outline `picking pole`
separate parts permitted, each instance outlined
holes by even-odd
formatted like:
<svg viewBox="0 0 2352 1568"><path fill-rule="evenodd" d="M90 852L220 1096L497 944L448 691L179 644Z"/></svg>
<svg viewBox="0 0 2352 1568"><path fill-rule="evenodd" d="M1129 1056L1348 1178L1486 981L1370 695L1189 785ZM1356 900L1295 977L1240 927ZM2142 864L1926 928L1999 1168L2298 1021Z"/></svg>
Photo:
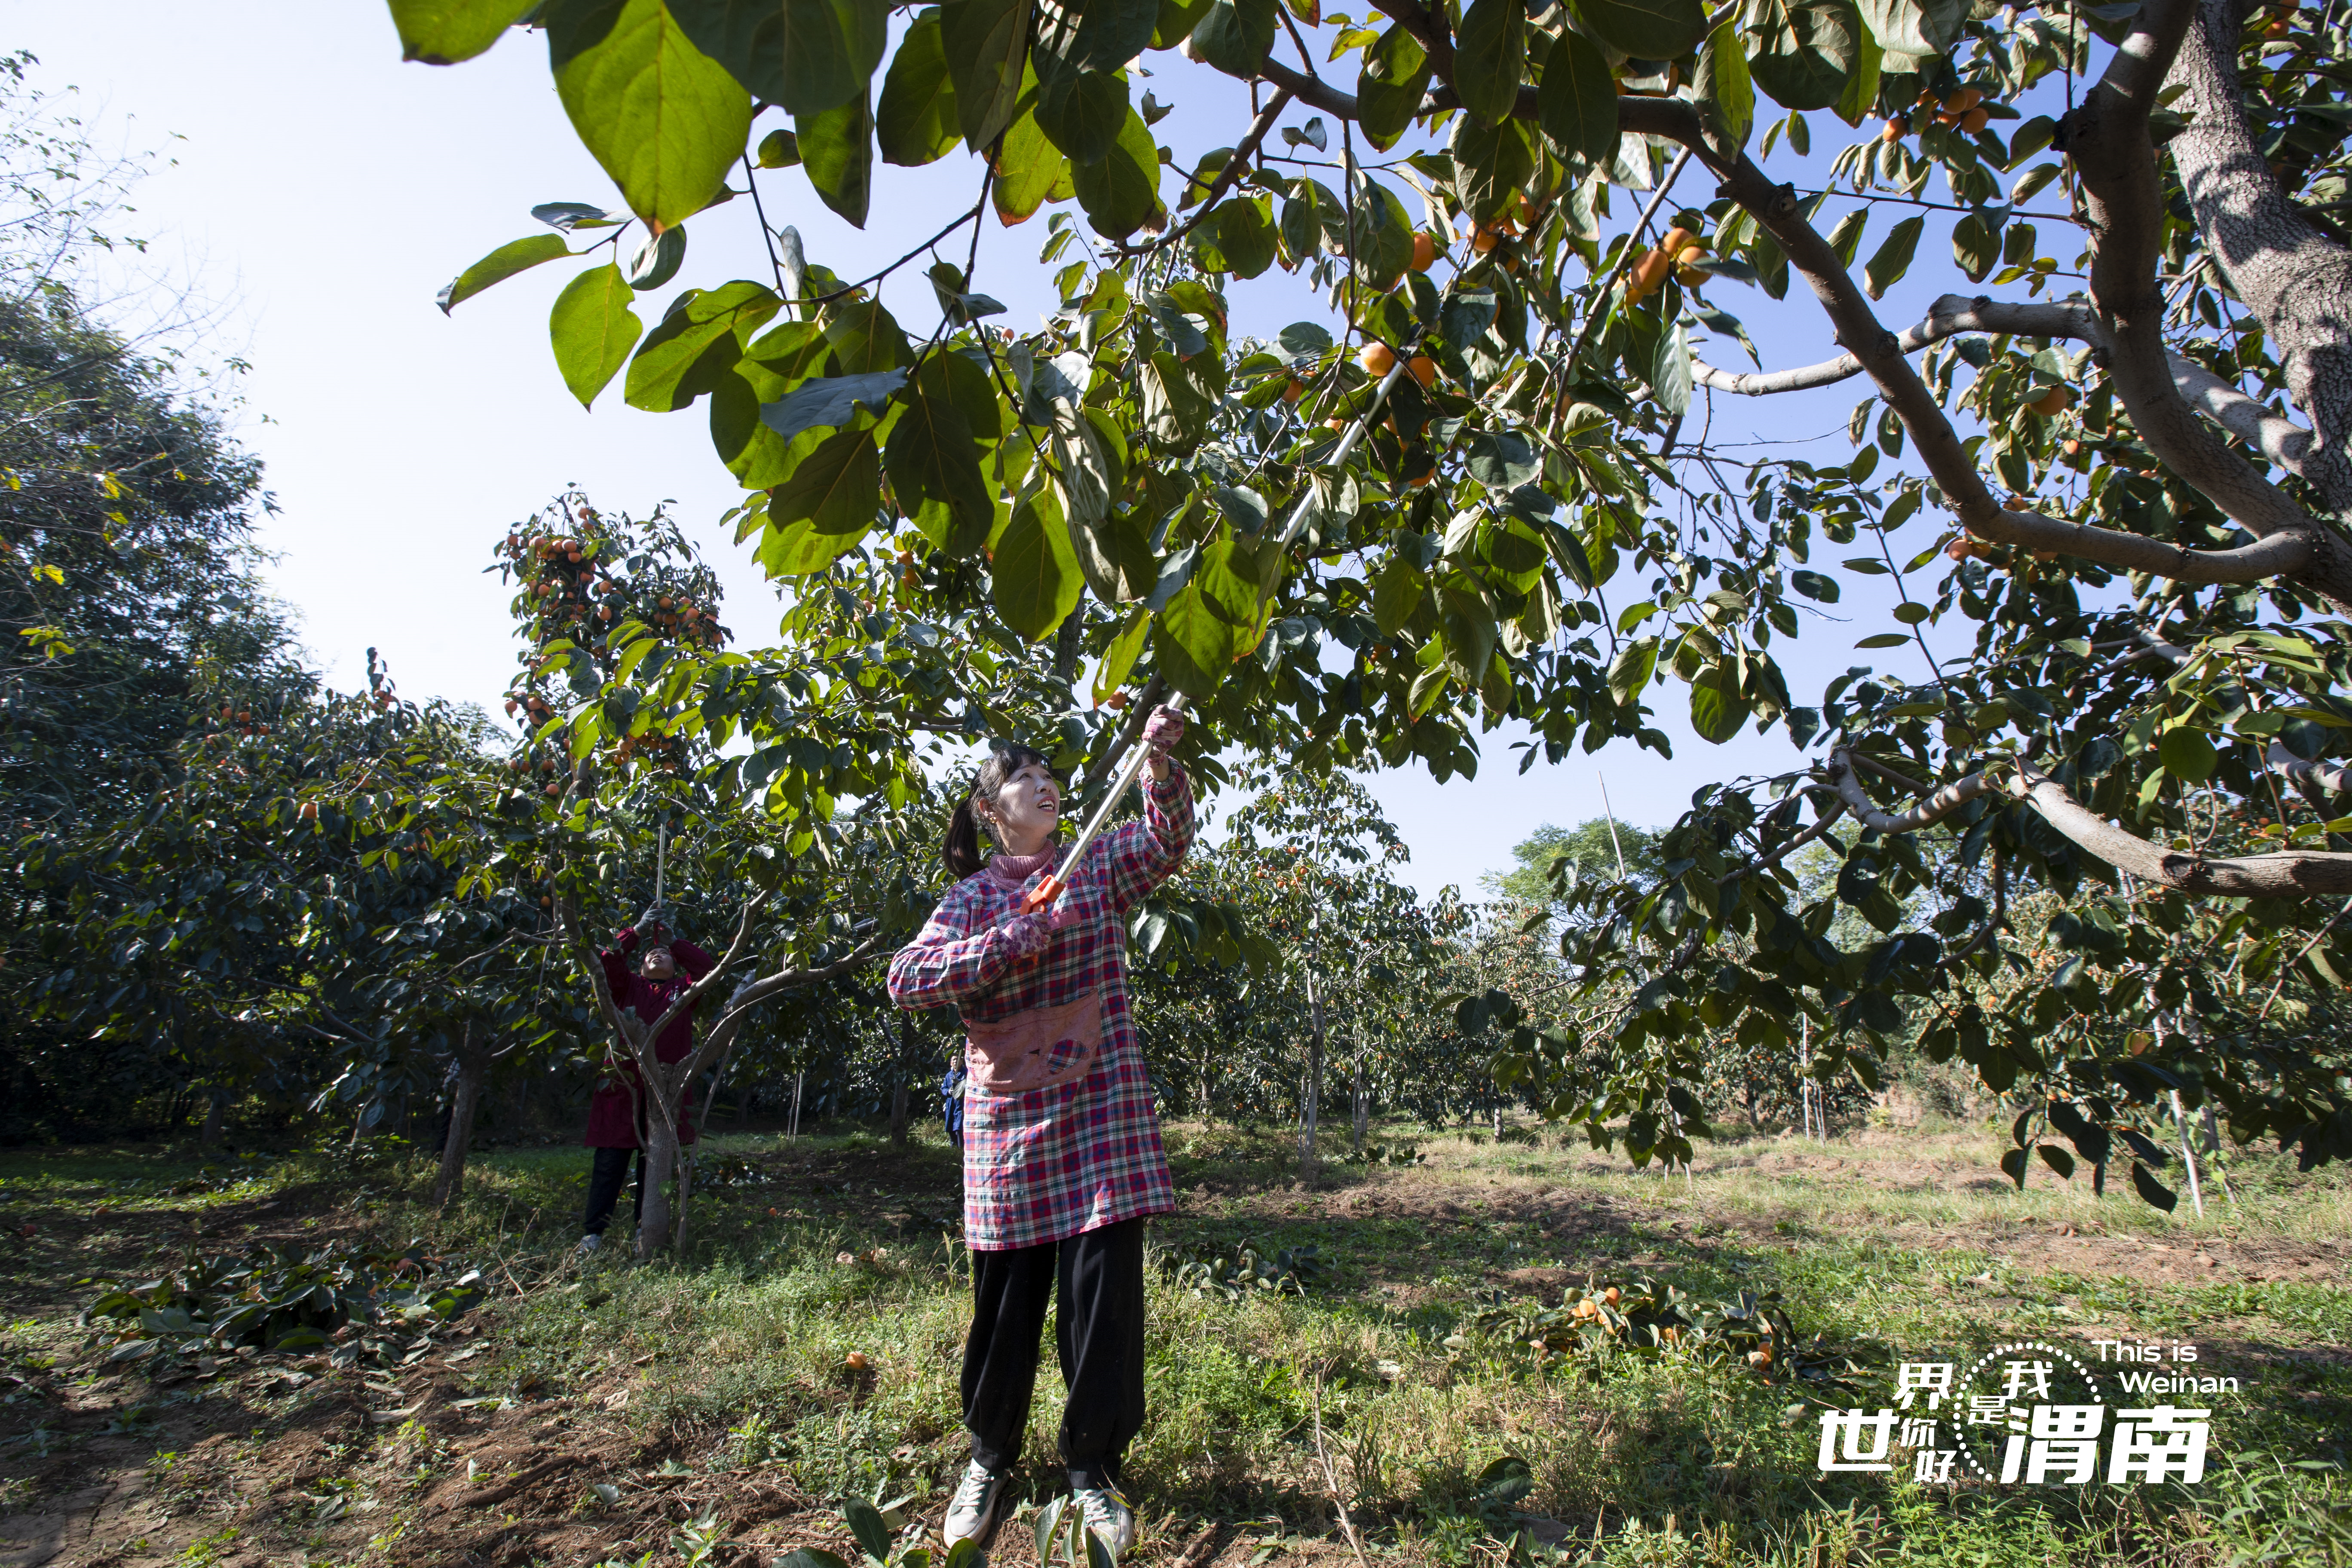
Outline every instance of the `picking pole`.
<svg viewBox="0 0 2352 1568"><path fill-rule="evenodd" d="M666 823L659 823L657 826L657 846L656 883L655 894L655 902L657 906L663 901L666 878Z"/></svg>
<svg viewBox="0 0 2352 1568"><path fill-rule="evenodd" d="M1138 778L1150 752L1140 736L1102 800L1056 870L1024 898L1023 913L1032 913L1048 908L1061 898L1087 850L1108 821L1111 813ZM1322 466L1340 469L1364 437L1375 415L1409 365L1412 349L1399 354L1380 383L1368 406ZM1278 539L1278 548L1287 549L1303 531L1309 513L1309 495L1300 495ZM1181 692L1163 705L1181 714L1185 710L1187 699Z"/></svg>

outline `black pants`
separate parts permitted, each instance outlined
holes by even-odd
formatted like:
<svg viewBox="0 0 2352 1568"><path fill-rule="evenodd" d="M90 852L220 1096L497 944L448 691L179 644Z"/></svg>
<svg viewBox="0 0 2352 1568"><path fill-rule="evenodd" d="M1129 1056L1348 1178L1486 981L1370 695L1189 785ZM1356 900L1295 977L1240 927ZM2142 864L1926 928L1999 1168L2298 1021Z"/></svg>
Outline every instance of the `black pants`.
<svg viewBox="0 0 2352 1568"><path fill-rule="evenodd" d="M1138 1218L1098 1228L1067 1240L1013 1250L972 1253L976 1308L961 1377L965 1423L972 1437L972 1458L992 1471L1005 1471L1017 1459L1027 1426L1045 1312L1059 1282L1057 1348L1067 1396L1060 1434L1060 1452L1074 1489L1116 1484L1124 1450L1141 1427L1144 1404L1143 1219Z"/></svg>
<svg viewBox="0 0 2352 1568"><path fill-rule="evenodd" d="M583 1234L604 1235L614 1214L622 1187L628 1175L631 1155L635 1155L635 1213L641 1217L645 1193L646 1158L643 1151L622 1148L595 1148L591 1173Z"/></svg>

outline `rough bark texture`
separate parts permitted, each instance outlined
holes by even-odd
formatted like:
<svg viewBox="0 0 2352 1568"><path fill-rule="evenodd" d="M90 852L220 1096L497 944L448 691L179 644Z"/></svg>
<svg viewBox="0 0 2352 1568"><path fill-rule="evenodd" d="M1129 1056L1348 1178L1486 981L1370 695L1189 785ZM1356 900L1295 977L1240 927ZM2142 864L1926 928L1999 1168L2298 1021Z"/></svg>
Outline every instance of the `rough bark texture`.
<svg viewBox="0 0 2352 1568"><path fill-rule="evenodd" d="M489 1063L489 1052L476 1022L467 1022L458 1049L449 1124L434 1189L435 1206L446 1207L459 1193L482 1089Z"/></svg>
<svg viewBox="0 0 2352 1568"><path fill-rule="evenodd" d="M2317 435L2302 469L2339 524L2352 521L2352 252L2309 223L2273 176L2245 121L2236 46L2247 8L2236 0L2205 0L2198 8L2167 79L2186 89L2173 105L2190 123L2168 143L2200 231L2238 296L2261 321L2285 370L2290 399L2310 417Z"/></svg>
<svg viewBox="0 0 2352 1568"><path fill-rule="evenodd" d="M1311 1177L1317 1169L1317 1144L1320 1086L1323 1074L1325 1029L1323 1008L1318 986L1309 977L1309 995L1311 1034L1302 1086L1299 1132L1299 1164L1301 1178Z"/></svg>

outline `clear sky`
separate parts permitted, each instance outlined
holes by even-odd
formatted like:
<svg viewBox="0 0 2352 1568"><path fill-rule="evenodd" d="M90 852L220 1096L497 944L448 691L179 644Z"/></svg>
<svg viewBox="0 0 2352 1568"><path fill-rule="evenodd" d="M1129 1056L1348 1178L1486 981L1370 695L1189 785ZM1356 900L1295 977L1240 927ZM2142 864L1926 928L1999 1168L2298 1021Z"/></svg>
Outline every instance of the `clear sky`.
<svg viewBox="0 0 2352 1568"><path fill-rule="evenodd" d="M442 316L433 295L465 266L505 241L541 231L528 209L550 199L617 204L612 186L569 132L536 35L512 34L483 58L452 68L404 65L383 5L281 0L15 0L7 45L39 56L38 87L75 87L99 144L163 153L130 225L223 310L200 354L248 358L243 440L264 458L278 509L262 531L277 591L299 611L305 645L336 685L357 685L368 647L380 648L405 696L471 700L494 711L515 659L502 592L483 571L504 528L573 482L608 506L641 513L665 499L722 573L739 646L758 647L774 592L715 521L739 496L712 454L701 412L656 416L625 408L614 386L587 413L563 390L546 345L546 312L568 269L561 262L511 280ZM1381 773L1369 780L1415 851L1411 878L1426 893L1510 865L1509 847L1545 821L1570 824L1600 814L1601 775L1621 819L1663 826L1703 784L1738 773L1784 771L1798 760L1779 731L1712 748L1690 734L1679 684L1654 691L1676 753L1672 763L1628 744L1518 774L1509 731L1489 738L1479 778L1437 785L1423 773ZM961 152L922 170L877 165L873 218L862 235L821 206L798 169L762 176L772 221L799 226L812 258L851 278L879 268L972 203L979 167ZM1154 130L1185 162L1239 137L1250 112L1244 86L1166 55L1146 84L1179 111ZM1714 400L1715 439L1771 441L1836 434L1810 456L1843 462L1844 420L1865 389L1857 382L1790 398ZM1004 300L1023 325L1052 307L1043 216L1010 231L986 220L975 286ZM1723 283L1710 296L1745 321L1769 368L1832 355L1827 323L1799 284L1784 303ZM1916 650L1853 654L1853 637L1884 625L1823 622L1795 647L1776 644L1800 703L1849 662L1868 661L1909 679L1927 674ZM740 202L692 221L683 285L765 273L753 226ZM1270 332L1290 320L1325 314L1301 284L1276 271L1234 288L1236 331ZM1919 264L1881 309L1891 326L1916 321L1929 299L1964 284L1947 258L1945 221L1931 217ZM885 300L910 327L937 318L918 264L885 288ZM1868 622L1871 584L1849 579L1840 616ZM1907 554L1925 547L1942 520L1910 524ZM1816 144L1834 145L1844 128L1815 114ZM1696 174L1676 195L1700 205L1713 194ZM1734 344L1706 351L1727 368L1745 364ZM1932 638L1958 647L1965 623Z"/></svg>

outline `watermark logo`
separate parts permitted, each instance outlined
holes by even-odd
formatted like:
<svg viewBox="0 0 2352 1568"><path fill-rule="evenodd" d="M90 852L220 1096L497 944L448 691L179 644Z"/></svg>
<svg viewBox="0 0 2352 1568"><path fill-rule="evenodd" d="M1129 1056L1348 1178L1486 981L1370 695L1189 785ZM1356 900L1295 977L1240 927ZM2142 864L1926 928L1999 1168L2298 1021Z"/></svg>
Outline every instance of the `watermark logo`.
<svg viewBox="0 0 2352 1568"><path fill-rule="evenodd" d="M2210 1443L2211 1404L2155 1403L2154 1396L2237 1394L2238 1378L2199 1375L2180 1369L2197 1359L2197 1346L2095 1341L2093 1363L2059 1346L2032 1341L1997 1345L1972 1362L1905 1362L1898 1364L1892 1406L1822 1410L1817 1459L1820 1471L1895 1474L1906 1459L1913 1479L1926 1483L1969 1479L2006 1487L2174 1482L2193 1485L2203 1479Z"/></svg>

